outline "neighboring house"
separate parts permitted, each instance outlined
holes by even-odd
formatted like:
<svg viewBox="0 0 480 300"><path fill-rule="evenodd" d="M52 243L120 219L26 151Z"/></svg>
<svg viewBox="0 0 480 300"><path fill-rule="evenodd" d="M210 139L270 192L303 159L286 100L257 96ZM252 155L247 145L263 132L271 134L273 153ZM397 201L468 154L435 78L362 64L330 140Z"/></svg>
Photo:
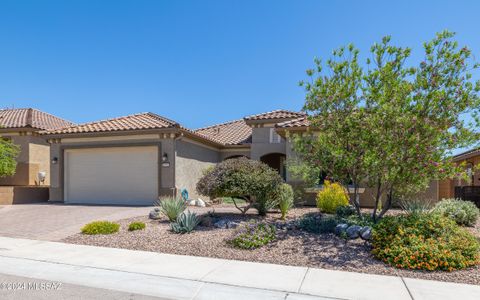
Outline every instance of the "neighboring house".
<svg viewBox="0 0 480 300"><path fill-rule="evenodd" d="M480 148L478 148L458 154L453 157L453 160L459 164L464 163L470 178L469 182L465 180L453 179L440 181L438 185L439 189L439 198L460 198L473 201L480 207L480 170L476 169L480 166Z"/></svg>
<svg viewBox="0 0 480 300"><path fill-rule="evenodd" d="M244 119L216 125L196 130L190 130L171 120L152 113L144 113L68 127L62 129L44 131L44 137L50 145L51 167L51 177L50 200L71 203L118 204L129 205L149 205L161 195L173 195L183 188L187 188L191 197L197 197L195 186L205 169L226 159L243 156L263 161L279 171L282 176L288 179L285 163L288 151L286 140L276 133L277 124L303 117L303 113L280 110L246 117Z"/></svg>
<svg viewBox="0 0 480 300"><path fill-rule="evenodd" d="M44 200L48 200L48 188L38 188L44 186L48 187L50 179L50 148L48 143L38 133L43 130L52 130L73 125L73 123L43 112L29 108L23 109L4 109L0 110L0 134L1 138L8 139L20 147L16 172L14 176L8 177L0 178L0 204L4 204L19 203L29 201ZM45 172L45 179L42 183L39 179L39 172Z"/></svg>

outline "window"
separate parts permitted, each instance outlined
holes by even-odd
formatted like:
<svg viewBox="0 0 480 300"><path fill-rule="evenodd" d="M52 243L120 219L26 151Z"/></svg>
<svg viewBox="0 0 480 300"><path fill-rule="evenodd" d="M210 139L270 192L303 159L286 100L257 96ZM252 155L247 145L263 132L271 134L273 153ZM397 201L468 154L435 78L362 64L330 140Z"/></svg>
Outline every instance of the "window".
<svg viewBox="0 0 480 300"><path fill-rule="evenodd" d="M270 128L270 143L280 143L281 141L281 136L279 135L275 132L275 128Z"/></svg>

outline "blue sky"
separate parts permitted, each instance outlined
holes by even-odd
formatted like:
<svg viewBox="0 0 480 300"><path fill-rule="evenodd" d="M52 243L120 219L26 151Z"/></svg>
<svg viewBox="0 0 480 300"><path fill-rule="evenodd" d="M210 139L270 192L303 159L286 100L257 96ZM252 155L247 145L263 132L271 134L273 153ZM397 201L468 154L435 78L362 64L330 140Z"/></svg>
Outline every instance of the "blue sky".
<svg viewBox="0 0 480 300"><path fill-rule="evenodd" d="M480 60L480 42L478 14L480 7L479 1L356 1L164 1L87 1L25 1L0 1L0 107L34 107L76 122L86 122L147 111L151 111L173 119L190 128L196 128L243 117L247 115L280 108L299 110L303 104L304 92L297 83L305 77L305 70L313 66L313 57L328 58L334 48L352 42L366 55L371 44L385 35L392 35L394 44L413 47L412 64L421 58L422 42L431 39L435 32L447 29L457 32L459 43L468 45Z"/></svg>

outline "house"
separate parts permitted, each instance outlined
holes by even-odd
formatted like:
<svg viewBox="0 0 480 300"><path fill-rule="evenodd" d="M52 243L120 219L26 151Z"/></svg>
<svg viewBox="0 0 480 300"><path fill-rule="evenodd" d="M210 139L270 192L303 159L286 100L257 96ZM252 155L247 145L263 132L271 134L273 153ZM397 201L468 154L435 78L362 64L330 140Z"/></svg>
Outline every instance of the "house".
<svg viewBox="0 0 480 300"><path fill-rule="evenodd" d="M191 197L199 197L195 190L196 183L206 168L226 159L243 156L263 161L277 170L284 178L288 177L286 172L285 161L287 154L287 143L276 131L277 124L303 117L303 113L281 110L269 112L246 117L242 119L194 130L188 129L174 121L153 113L143 113L62 128L43 132L43 136L50 145L51 169L50 188L50 200L68 203L85 203L131 205L150 205L160 196L177 194L180 189L185 188L189 191Z"/></svg>
<svg viewBox="0 0 480 300"><path fill-rule="evenodd" d="M443 180L438 183L439 195L440 198L459 198L472 201L476 203L480 208L480 170L477 169L480 164L480 148L476 148L456 155L453 157L453 161L459 164L464 164L470 177L469 181L457 179L451 179Z"/></svg>
<svg viewBox="0 0 480 300"><path fill-rule="evenodd" d="M20 147L16 172L15 176L0 178L0 204L21 203L27 201L37 201L48 200L48 187L50 179L50 146L38 132L45 130L53 130L73 125L73 123L41 111L29 108L21 109L4 109L0 110L0 136L5 139L8 139ZM44 179L39 177L40 172L46 175Z"/></svg>

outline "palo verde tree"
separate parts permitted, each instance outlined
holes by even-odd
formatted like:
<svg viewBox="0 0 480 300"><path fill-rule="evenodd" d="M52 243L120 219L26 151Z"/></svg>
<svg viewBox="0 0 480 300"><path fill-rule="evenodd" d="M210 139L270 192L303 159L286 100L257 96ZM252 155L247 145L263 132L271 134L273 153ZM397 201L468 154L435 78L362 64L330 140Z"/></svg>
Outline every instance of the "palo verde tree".
<svg viewBox="0 0 480 300"><path fill-rule="evenodd" d="M345 184L352 183L355 195L360 185L376 188L375 205L372 217L377 221L390 208L395 199L424 190L432 180L465 176L464 166L454 164L450 158L453 150L459 147L472 146L479 140L479 121L480 101L479 97L480 83L472 80L471 72L480 66L472 61L471 52L467 47L459 48L453 33L446 31L440 33L431 41L424 44L425 58L418 66L407 66L406 62L411 52L409 48L391 46L389 36L371 48L371 59L366 60L367 69L360 68L358 61L358 50L351 46L334 52L334 57L327 62L327 71L323 70L322 62L316 59L316 69L307 71L311 81L301 83L307 91L304 109L310 116L312 130L308 134L293 136L294 148L298 154L298 161L304 163L297 167L290 167L293 172L310 175L320 171ZM359 203L352 201L359 214ZM382 211L377 209L383 201Z"/></svg>
<svg viewBox="0 0 480 300"><path fill-rule="evenodd" d="M17 162L16 159L19 153L19 147L8 140L0 138L0 178L11 176L15 174Z"/></svg>

